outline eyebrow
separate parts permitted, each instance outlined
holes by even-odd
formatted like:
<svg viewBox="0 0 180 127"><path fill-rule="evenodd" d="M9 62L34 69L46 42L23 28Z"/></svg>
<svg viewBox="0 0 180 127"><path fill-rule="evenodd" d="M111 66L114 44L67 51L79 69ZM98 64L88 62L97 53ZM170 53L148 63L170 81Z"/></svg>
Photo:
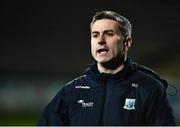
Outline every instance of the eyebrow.
<svg viewBox="0 0 180 127"><path fill-rule="evenodd" d="M109 32L115 32L111 29L106 29L108 30L104 30L103 33L103 34ZM97 34L101 32L98 31L92 31L91 34Z"/></svg>

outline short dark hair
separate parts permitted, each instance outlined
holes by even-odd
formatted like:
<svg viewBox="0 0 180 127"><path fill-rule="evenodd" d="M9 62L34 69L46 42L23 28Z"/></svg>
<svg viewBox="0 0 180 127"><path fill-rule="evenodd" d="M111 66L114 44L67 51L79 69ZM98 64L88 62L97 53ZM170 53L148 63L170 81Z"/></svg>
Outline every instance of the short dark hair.
<svg viewBox="0 0 180 127"><path fill-rule="evenodd" d="M120 25L120 30L122 35L124 35L124 37L129 36L131 36L132 32L132 28L131 24L128 20L128 19L121 15L115 12L111 11L98 11L100 12L95 12L97 13L93 16L92 21L90 25L90 28L92 28L92 24L93 25L95 21L103 19L111 19L117 21Z"/></svg>

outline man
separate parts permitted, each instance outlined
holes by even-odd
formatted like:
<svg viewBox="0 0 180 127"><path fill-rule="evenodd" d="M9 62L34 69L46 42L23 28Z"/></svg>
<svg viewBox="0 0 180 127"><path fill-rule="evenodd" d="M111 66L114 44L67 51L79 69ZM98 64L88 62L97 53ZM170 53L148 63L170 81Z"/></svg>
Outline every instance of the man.
<svg viewBox="0 0 180 127"><path fill-rule="evenodd" d="M91 52L96 62L88 67L85 74L77 78L70 82L64 87L60 91L48 105L45 109L42 117L38 125L175 125L174 119L171 108L167 99L166 92L167 82L159 78L159 76L149 69L133 62L127 55L127 54L132 42L131 31L131 24L126 18L112 11L100 11L102 12L97 12L92 21L90 26L91 32Z"/></svg>

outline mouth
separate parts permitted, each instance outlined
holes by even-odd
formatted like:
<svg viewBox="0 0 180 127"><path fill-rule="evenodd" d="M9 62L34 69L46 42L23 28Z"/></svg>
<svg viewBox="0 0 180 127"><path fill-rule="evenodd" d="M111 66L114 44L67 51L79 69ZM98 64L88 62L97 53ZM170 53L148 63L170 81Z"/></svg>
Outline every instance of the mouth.
<svg viewBox="0 0 180 127"><path fill-rule="evenodd" d="M109 50L106 48L99 48L97 51L97 53L102 54L103 53L107 53Z"/></svg>

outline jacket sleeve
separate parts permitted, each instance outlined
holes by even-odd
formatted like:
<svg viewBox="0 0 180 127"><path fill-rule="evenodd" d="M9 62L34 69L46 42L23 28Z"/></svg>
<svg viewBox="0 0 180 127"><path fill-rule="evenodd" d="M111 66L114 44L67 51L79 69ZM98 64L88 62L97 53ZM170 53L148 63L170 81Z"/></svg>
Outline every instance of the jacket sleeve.
<svg viewBox="0 0 180 127"><path fill-rule="evenodd" d="M171 126L175 125L175 122L173 114L172 109L168 100L166 92L166 89L157 89L159 90L155 90L152 95L150 100L151 100L149 104L149 108L150 108L147 112L146 118L150 126L151 125L156 125L160 126L167 125L165 126L171 125Z"/></svg>
<svg viewBox="0 0 180 127"><path fill-rule="evenodd" d="M38 123L38 126L51 126L64 125L68 125L69 121L68 123L68 115L67 111L68 113L67 105L65 104L64 97L64 93L62 89L53 99L45 108L43 114L40 119Z"/></svg>

